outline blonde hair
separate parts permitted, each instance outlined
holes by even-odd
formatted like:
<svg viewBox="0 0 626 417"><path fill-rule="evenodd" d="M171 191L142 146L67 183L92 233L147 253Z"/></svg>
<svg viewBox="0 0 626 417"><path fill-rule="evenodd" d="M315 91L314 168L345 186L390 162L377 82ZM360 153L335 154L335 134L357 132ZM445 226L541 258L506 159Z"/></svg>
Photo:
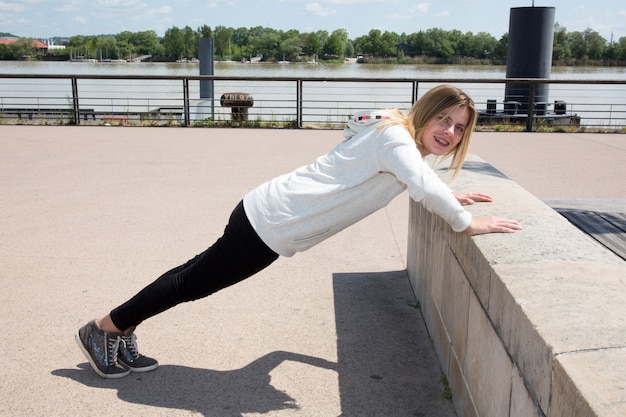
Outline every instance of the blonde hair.
<svg viewBox="0 0 626 417"><path fill-rule="evenodd" d="M389 121L382 123L379 128L383 128L391 124L399 124L405 127L414 139L418 150L423 153L422 133L436 118L442 115L448 115L459 108L467 108L469 115L469 120L458 145L443 156L445 158L452 157L449 170L454 169L453 177L457 176L461 169L469 149L470 139L476 124L477 114L473 100L459 88L449 85L440 85L431 89L418 100L405 115L399 109L388 110L392 117Z"/></svg>

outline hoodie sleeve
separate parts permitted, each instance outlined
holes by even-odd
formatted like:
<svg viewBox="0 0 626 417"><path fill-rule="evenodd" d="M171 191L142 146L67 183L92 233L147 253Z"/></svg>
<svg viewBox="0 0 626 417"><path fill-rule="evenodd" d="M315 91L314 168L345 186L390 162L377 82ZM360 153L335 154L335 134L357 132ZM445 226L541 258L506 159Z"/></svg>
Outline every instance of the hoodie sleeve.
<svg viewBox="0 0 626 417"><path fill-rule="evenodd" d="M448 186L443 182L423 159L414 142L406 130L398 126L391 126L383 130L383 148L379 160L381 170L392 173L398 180L406 185L411 198L424 204L426 208L443 218L456 232L460 232L468 228L471 224L472 216L457 200Z"/></svg>

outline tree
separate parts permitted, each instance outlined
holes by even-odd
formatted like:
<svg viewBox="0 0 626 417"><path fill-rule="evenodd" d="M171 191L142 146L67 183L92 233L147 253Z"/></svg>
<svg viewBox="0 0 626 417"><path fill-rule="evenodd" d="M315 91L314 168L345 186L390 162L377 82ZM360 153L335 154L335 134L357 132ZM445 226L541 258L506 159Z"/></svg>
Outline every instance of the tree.
<svg viewBox="0 0 626 417"><path fill-rule="evenodd" d="M420 32L407 35L405 42L410 46L411 46L417 55L424 55L424 34L421 30Z"/></svg>
<svg viewBox="0 0 626 417"><path fill-rule="evenodd" d="M183 56L185 39L184 41L183 33L178 27L174 26L174 27L167 29L161 42L164 48L164 55L167 61L175 61Z"/></svg>
<svg viewBox="0 0 626 417"><path fill-rule="evenodd" d="M494 56L497 43L497 40L493 36L488 33L484 32L479 32L474 38L474 45L473 52L472 56L481 59L490 58Z"/></svg>
<svg viewBox="0 0 626 417"><path fill-rule="evenodd" d="M322 46L326 43L329 37L329 33L327 31L323 30L318 30L318 31L314 33L318 36L322 43Z"/></svg>
<svg viewBox="0 0 626 417"><path fill-rule="evenodd" d="M588 54L590 59L598 60L603 58L606 47L607 41L597 32L590 29L586 29L583 33L584 39L588 46Z"/></svg>
<svg viewBox="0 0 626 417"><path fill-rule="evenodd" d="M626 61L626 37L621 37L619 40L617 48L617 59L621 60L622 61Z"/></svg>
<svg viewBox="0 0 626 417"><path fill-rule="evenodd" d="M282 53L282 59L290 61L295 61L298 57L302 49L302 41L300 36L294 36L281 42L280 47L280 53Z"/></svg>
<svg viewBox="0 0 626 417"><path fill-rule="evenodd" d="M229 57L232 55L231 41L233 30L232 28L227 28L223 26L216 26L214 32L214 37L215 55L222 57L226 56Z"/></svg>
<svg viewBox="0 0 626 417"><path fill-rule="evenodd" d="M262 55L264 60L269 60L280 55L280 46L281 40L278 32L274 30L267 30L266 33L261 33L251 36L249 39L253 54Z"/></svg>
<svg viewBox="0 0 626 417"><path fill-rule="evenodd" d="M10 45L4 44L0 44L0 60L11 60L15 59L9 46Z"/></svg>
<svg viewBox="0 0 626 417"><path fill-rule="evenodd" d="M343 43L340 36L337 33L333 32L325 43L324 43L322 51L325 56L332 57L342 57L344 50Z"/></svg>
<svg viewBox="0 0 626 417"><path fill-rule="evenodd" d="M33 38L21 38L16 41L7 45L8 53L11 59L16 59L20 58L24 56L29 56L33 54Z"/></svg>
<svg viewBox="0 0 626 417"><path fill-rule="evenodd" d="M97 46L99 53L99 57L106 59L113 59L111 58L119 59L118 53L117 42L115 36L106 36L104 37L100 37L97 42Z"/></svg>
<svg viewBox="0 0 626 417"><path fill-rule="evenodd" d="M302 35L303 41L302 46L303 44L302 52L307 56L311 56L311 57L322 54L322 42L319 36L315 33L308 33Z"/></svg>
<svg viewBox="0 0 626 417"><path fill-rule="evenodd" d="M424 36L424 53L427 55L447 59L453 57L454 51L450 43L447 38L444 30L438 28L436 29L431 29L427 30Z"/></svg>
<svg viewBox="0 0 626 417"><path fill-rule="evenodd" d="M135 47L136 52L142 54L153 54L158 51L159 47L159 43L158 36L156 32L152 30L148 30L134 33L132 39L132 43Z"/></svg>
<svg viewBox="0 0 626 417"><path fill-rule="evenodd" d="M228 57L236 60L253 55L262 54L265 60L289 58L294 60L300 53L310 57L325 54L332 57L351 56L356 52L373 56L402 58L401 52L412 56L423 55L434 58L439 62L452 62L452 56L472 57L480 59L506 59L508 48L508 34L503 34L499 40L484 31L476 34L469 32L464 34L458 30L445 31L438 28L407 34L373 29L366 35L350 40L346 29L337 29L330 34L324 30L308 33L301 33L294 29L283 31L258 26L250 28L241 27L236 29L219 25L215 29L203 24L196 31L187 26L181 29L175 26L167 30L160 41L156 31L150 30L137 32L123 31L116 35L82 36L72 36L65 44L70 55L88 58L128 58L137 54L152 54L155 60L173 61L182 58L198 57L198 39L203 38L214 39L216 57ZM573 58L586 65L592 59L594 64L623 65L626 60L626 40L622 38L615 42L609 42L592 29L569 33L566 28L557 23L554 28L553 51L552 60L556 62ZM20 43L0 46L0 59L15 59L20 56L34 54L27 37Z"/></svg>
<svg viewBox="0 0 626 417"><path fill-rule="evenodd" d="M463 34L460 30L452 30L447 32L446 36L450 45L454 51L454 55L468 56L467 50L469 49L467 40L469 35L473 36L472 32L467 32L467 34Z"/></svg>
<svg viewBox="0 0 626 417"><path fill-rule="evenodd" d="M249 29L242 27L235 29L232 34L232 39L233 43L241 47L249 45L249 39L250 33Z"/></svg>
<svg viewBox="0 0 626 417"><path fill-rule="evenodd" d="M399 36L393 32L386 31L381 35L380 42L380 49L378 53L382 56L386 57L397 56L397 45L399 41Z"/></svg>
<svg viewBox="0 0 626 417"><path fill-rule="evenodd" d="M353 43L349 40L344 44L344 56L351 57L349 56L354 56L355 50Z"/></svg>
<svg viewBox="0 0 626 417"><path fill-rule="evenodd" d="M209 39L213 38L213 33L211 27L210 27L205 24L200 27L197 30L199 38L202 38Z"/></svg>
<svg viewBox="0 0 626 417"><path fill-rule="evenodd" d="M571 57L571 51L567 42L567 36L568 38L567 29L563 26L562 26L557 22L554 27L553 48L552 60L559 60L566 59Z"/></svg>
<svg viewBox="0 0 626 417"><path fill-rule="evenodd" d="M509 36L507 32L501 36L497 43L494 54L496 58L501 59L507 59L508 51L508 40Z"/></svg>
<svg viewBox="0 0 626 417"><path fill-rule="evenodd" d="M355 47L356 51L365 55L377 55L377 53L380 49L381 39L381 31L377 29L371 29L367 35L362 36L355 39Z"/></svg>
<svg viewBox="0 0 626 417"><path fill-rule="evenodd" d="M197 32L190 27L186 25L182 32L184 44L184 48L183 52L185 57L190 58L197 58L199 55L199 41Z"/></svg>

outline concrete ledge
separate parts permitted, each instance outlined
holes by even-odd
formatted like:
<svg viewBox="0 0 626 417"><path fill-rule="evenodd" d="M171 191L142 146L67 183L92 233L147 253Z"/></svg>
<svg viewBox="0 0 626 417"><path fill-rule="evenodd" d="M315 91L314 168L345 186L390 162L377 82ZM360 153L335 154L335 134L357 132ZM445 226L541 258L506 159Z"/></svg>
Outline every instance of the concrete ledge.
<svg viewBox="0 0 626 417"><path fill-rule="evenodd" d="M626 263L579 230L549 207L481 159L471 156L466 163L463 174L452 184L454 189L489 193L495 198L495 203L468 206L475 216L494 215L515 218L523 224L524 230L514 234L495 234L470 237L452 232L442 220L414 202L410 202L408 252L408 271L443 368L451 388L457 413L461 416L622 416L626 415L626 288Z"/></svg>

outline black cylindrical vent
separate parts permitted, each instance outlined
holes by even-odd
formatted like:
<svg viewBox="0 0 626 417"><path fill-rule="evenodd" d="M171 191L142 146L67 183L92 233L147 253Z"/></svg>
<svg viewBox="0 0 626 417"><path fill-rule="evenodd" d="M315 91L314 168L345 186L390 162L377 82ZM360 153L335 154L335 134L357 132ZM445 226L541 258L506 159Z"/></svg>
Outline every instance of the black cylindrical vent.
<svg viewBox="0 0 626 417"><path fill-rule="evenodd" d="M555 12L555 7L521 7L519 8L511 8L510 13L506 78L550 78L552 58ZM505 111L510 112L516 111L522 113L528 113L530 98L530 85L521 83L507 83L505 89ZM537 84L533 102L537 114L545 114L545 110L549 97L549 86L545 84Z"/></svg>

